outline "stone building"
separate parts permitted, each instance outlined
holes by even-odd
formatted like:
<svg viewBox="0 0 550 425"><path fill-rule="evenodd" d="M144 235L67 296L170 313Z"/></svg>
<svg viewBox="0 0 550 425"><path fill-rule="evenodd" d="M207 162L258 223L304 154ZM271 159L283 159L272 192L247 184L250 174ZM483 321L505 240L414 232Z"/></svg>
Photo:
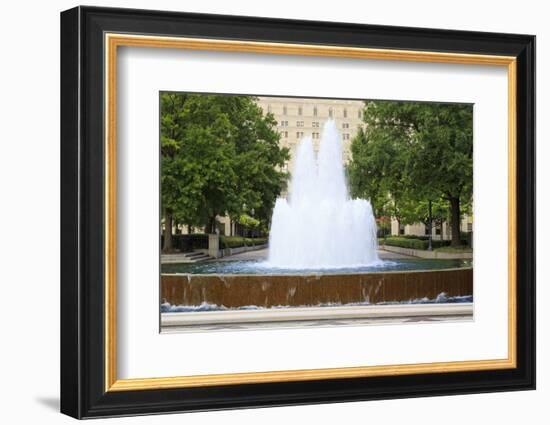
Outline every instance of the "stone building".
<svg viewBox="0 0 550 425"><path fill-rule="evenodd" d="M265 113L271 112L277 122L277 129L281 136L280 141L281 145L290 149L291 158L287 166L289 171L292 171L294 155L299 142L304 136L311 135L315 149L318 150L324 123L329 119L334 119L341 135L344 161L348 162L351 155L350 150L351 142L357 132L358 128L363 125L362 118L363 101L353 100L320 99L312 98L270 97L259 97L258 104Z"/></svg>
<svg viewBox="0 0 550 425"><path fill-rule="evenodd" d="M391 235L394 236L405 235L424 236L428 236L429 231L423 223L416 223L409 225L399 224L398 220L392 218L391 223ZM450 222L444 221L441 226L434 226L432 229L432 238L435 240L451 240L451 227ZM473 215L463 215L461 220L460 231L465 233L469 233L473 232Z"/></svg>

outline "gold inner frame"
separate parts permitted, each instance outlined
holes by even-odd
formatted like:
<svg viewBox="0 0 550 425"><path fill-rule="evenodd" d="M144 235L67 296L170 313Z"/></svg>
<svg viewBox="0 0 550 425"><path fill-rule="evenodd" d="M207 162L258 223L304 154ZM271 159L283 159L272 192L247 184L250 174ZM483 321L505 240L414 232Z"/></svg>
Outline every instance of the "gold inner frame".
<svg viewBox="0 0 550 425"><path fill-rule="evenodd" d="M105 218L105 391L125 391L277 382L380 376L491 370L515 368L517 363L516 352L516 254L517 250L516 239L516 88L517 82L516 57L470 54L347 47L319 45L294 44L135 35L105 33L105 41ZM508 357L504 359L463 361L352 367L256 372L129 379L118 379L116 369L117 356L116 291L116 186L116 163L117 49L121 46L239 52L382 60L501 66L507 67L508 77Z"/></svg>

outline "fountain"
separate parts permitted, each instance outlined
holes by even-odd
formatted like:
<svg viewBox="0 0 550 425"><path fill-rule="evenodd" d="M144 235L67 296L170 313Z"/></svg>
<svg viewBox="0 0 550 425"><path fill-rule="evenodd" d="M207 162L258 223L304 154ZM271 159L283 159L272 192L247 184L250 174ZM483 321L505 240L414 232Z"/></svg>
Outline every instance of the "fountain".
<svg viewBox="0 0 550 425"><path fill-rule="evenodd" d="M339 133L333 120L329 120L324 125L319 152L316 159L311 137L305 137L299 145L290 187L290 199L279 198L276 202L272 218L269 243L268 266L290 269L331 269L357 267L373 264L379 261L377 253L376 224L370 202L363 199L350 199L345 179L342 157L342 147Z"/></svg>
<svg viewBox="0 0 550 425"><path fill-rule="evenodd" d="M161 296L164 312L179 312L242 309L258 309L315 306L363 306L382 303L471 302L473 290L473 271L470 263L457 260L400 259L380 262L377 252L376 224L370 202L362 199L350 199L345 180L340 137L334 121L330 120L324 126L319 152L316 157L311 137L304 138L299 145L290 187L289 200L280 197L276 202L272 219L267 257L252 259L206 261L198 264L164 264L161 279Z"/></svg>

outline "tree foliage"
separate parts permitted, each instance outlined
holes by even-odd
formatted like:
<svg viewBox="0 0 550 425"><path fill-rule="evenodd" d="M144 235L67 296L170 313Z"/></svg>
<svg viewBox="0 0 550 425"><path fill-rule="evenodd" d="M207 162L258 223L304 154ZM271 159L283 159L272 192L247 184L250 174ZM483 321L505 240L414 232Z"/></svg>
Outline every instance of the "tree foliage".
<svg viewBox="0 0 550 425"><path fill-rule="evenodd" d="M189 226L205 226L209 232L214 230L216 215L227 215L236 220L243 214L251 214L261 220L268 220L276 198L285 187L288 175L280 170L289 157L288 149L279 147L279 135L275 129L275 122L271 114L265 116L253 97L242 96L208 95L177 93L162 93L160 98L161 118L161 200L166 221L174 219Z"/></svg>
<svg viewBox="0 0 550 425"><path fill-rule="evenodd" d="M363 116L366 127L360 130L352 142L352 160L348 167L348 171L352 195L371 199L377 215L391 215L404 223L425 222L429 204L432 208L432 220L442 220L444 205L450 206L451 216L453 245L460 244L460 224L461 204L467 208L471 205L473 174L472 158L473 150L472 105L433 103L382 101L367 101L365 105Z"/></svg>

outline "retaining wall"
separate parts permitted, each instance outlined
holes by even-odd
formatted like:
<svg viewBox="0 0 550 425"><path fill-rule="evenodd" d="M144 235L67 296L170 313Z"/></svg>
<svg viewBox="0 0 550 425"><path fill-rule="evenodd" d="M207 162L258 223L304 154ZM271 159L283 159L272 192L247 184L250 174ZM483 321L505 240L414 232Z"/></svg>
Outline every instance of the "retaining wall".
<svg viewBox="0 0 550 425"><path fill-rule="evenodd" d="M377 303L388 302L401 302L424 298L434 299L443 292L450 296L465 296L473 294L473 270L469 268L443 270L369 273L355 274L284 275L201 275L195 274L161 275L161 299L173 305L198 305L205 303L221 305L231 308L249 306L271 307L276 306L301 306L325 304L345 304L361 302Z"/></svg>
<svg viewBox="0 0 550 425"><path fill-rule="evenodd" d="M470 253L455 253L435 251L421 250L416 249L399 247L387 245L381 245L379 248L386 251L391 252L397 253L405 255L428 259L472 259L474 254Z"/></svg>

